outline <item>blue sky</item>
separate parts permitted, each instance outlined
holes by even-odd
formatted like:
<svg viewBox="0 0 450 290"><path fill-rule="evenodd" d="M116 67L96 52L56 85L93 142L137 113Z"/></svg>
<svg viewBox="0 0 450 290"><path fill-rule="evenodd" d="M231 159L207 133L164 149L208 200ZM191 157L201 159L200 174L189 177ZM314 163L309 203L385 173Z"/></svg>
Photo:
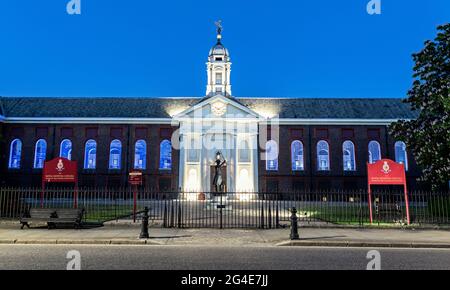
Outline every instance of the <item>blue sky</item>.
<svg viewBox="0 0 450 290"><path fill-rule="evenodd" d="M425 40L435 38L436 26L450 21L450 0L382 0L382 15L367 15L366 5L369 0L260 1L250 0L204 1L96 0L82 0L82 15L68 15L66 11L67 0L0 0L0 96L201 96L205 94L207 53L215 41L214 20L223 19L223 42L231 54L233 95L240 96L304 97L404 97L412 82L412 65L411 54L420 50Z"/></svg>

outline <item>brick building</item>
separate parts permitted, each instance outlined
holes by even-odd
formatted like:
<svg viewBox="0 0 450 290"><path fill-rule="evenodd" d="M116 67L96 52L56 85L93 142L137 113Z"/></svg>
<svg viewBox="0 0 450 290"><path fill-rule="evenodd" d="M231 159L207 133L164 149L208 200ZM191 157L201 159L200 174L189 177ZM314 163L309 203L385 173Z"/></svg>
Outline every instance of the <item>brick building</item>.
<svg viewBox="0 0 450 290"><path fill-rule="evenodd" d="M295 98L235 98L231 92L231 65L229 52L222 44L219 30L216 44L210 51L207 66L206 97L154 98L102 98L94 97L72 98L58 98L0 97L0 181L2 185L40 185L43 161L59 156L78 161L81 186L126 186L128 173L132 170L141 170L144 176L144 186L162 190L211 191L213 165L218 152L226 162L223 172L226 186L228 191L267 191L330 188L349 189L366 188L366 164L386 157L406 164L409 187L417 188L416 179L421 174L404 143L393 139L388 135L387 126L398 119L412 119L417 115L399 99L317 99Z"/></svg>

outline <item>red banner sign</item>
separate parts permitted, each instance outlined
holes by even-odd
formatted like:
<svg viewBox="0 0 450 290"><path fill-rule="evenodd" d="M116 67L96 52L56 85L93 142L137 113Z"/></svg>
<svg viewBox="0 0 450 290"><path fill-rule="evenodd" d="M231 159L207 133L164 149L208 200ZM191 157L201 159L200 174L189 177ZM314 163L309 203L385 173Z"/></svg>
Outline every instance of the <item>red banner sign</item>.
<svg viewBox="0 0 450 290"><path fill-rule="evenodd" d="M59 182L66 183L77 183L77 161L71 161L65 158L56 158L45 162L44 165L42 179L43 183Z"/></svg>
<svg viewBox="0 0 450 290"><path fill-rule="evenodd" d="M138 171L131 171L129 174L129 183L132 185L142 185L142 172Z"/></svg>
<svg viewBox="0 0 450 290"><path fill-rule="evenodd" d="M367 163L368 181L368 191L370 220L371 224L373 222L372 209L372 204L371 185L404 185L404 192L405 204L407 220L408 225L410 224L409 205L408 199L406 179L405 168L403 164L395 162L389 159L382 159L372 164Z"/></svg>
<svg viewBox="0 0 450 290"><path fill-rule="evenodd" d="M368 172L368 181L369 185L404 185L406 182L405 169L403 164L394 162L394 161L387 159L383 159L371 164L367 164Z"/></svg>
<svg viewBox="0 0 450 290"><path fill-rule="evenodd" d="M78 208L78 180L77 161L71 161L65 158L59 157L44 163L42 178L41 206L43 209L44 205L44 197L45 187L46 183L54 183L58 182L65 183L74 183L75 187L74 196L74 208Z"/></svg>

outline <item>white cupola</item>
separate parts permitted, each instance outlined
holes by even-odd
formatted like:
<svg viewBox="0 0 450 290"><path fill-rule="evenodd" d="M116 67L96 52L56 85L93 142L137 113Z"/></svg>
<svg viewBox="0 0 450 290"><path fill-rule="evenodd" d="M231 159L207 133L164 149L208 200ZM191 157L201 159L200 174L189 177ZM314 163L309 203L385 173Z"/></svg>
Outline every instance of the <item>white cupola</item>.
<svg viewBox="0 0 450 290"><path fill-rule="evenodd" d="M206 96L216 95L220 94L226 96L231 96L231 82L230 80L231 64L228 50L225 48L221 42L222 36L222 28L221 21L216 21L217 31L217 43L210 49L207 65L207 83Z"/></svg>

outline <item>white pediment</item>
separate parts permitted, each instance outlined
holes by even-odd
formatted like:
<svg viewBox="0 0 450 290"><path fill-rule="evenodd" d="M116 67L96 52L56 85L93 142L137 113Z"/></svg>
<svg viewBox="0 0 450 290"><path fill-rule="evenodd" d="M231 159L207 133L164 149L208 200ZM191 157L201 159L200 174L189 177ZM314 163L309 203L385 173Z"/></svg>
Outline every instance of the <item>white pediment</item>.
<svg viewBox="0 0 450 290"><path fill-rule="evenodd" d="M252 110L233 99L224 96L219 94L212 97L206 98L200 102L194 105L182 112L173 117L176 119L195 118L210 119L225 118L236 119L249 118L251 119L260 118L261 116Z"/></svg>

